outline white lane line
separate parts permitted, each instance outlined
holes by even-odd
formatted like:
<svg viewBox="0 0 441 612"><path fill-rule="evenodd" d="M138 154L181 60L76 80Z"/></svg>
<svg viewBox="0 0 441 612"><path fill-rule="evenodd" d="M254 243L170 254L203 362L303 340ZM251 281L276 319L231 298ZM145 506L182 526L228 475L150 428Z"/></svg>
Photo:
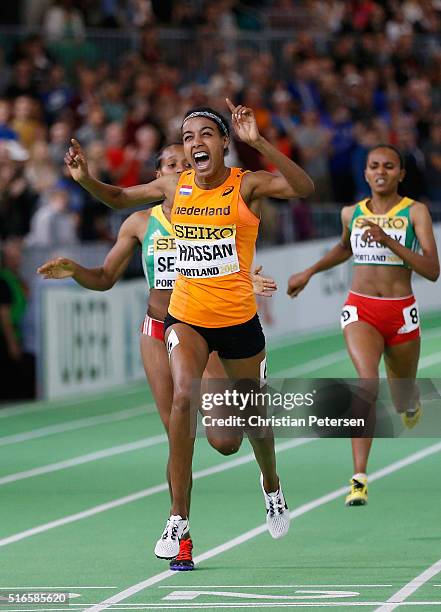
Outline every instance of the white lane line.
<svg viewBox="0 0 441 612"><path fill-rule="evenodd" d="M284 370L269 374L271 376L279 378L288 377L294 377L304 375L345 360L350 358L346 350L341 350L307 362L304 364L293 366ZM429 355L421 359L419 363L419 369L423 369L440 362L441 360L441 353L437 353L434 355ZM441 336L441 330L435 329L437 330L430 330L423 335L423 339L433 339Z"/></svg>
<svg viewBox="0 0 441 612"><path fill-rule="evenodd" d="M419 364L418 369L419 370L425 369L434 365L441 362L441 352L437 352L437 353L430 355L427 356L421 359L420 360Z"/></svg>
<svg viewBox="0 0 441 612"><path fill-rule="evenodd" d="M307 362L303 364L291 367L274 373L270 373L270 378L276 374L277 374L277 378L292 377L310 373L320 369L334 364L348 358L348 354L346 350L341 350L330 354Z"/></svg>
<svg viewBox="0 0 441 612"><path fill-rule="evenodd" d="M167 442L168 440L166 434L162 434L137 441L112 447L91 453L82 455L66 460L49 464L36 468L0 477L0 486L39 475L50 473L84 464L90 462L136 450Z"/></svg>
<svg viewBox="0 0 441 612"><path fill-rule="evenodd" d="M79 585L71 586L31 586L28 585L24 586L0 587L0 591L5 590L13 591L16 590L24 590L33 592L37 590L42 590L46 589L51 590L76 589L76 590L83 589L115 589L118 587L112 586L77 586Z"/></svg>
<svg viewBox="0 0 441 612"><path fill-rule="evenodd" d="M437 329L433 329L426 331L422 330L422 341L427 340L435 339L440 337L441 335L441 329L439 328L435 328Z"/></svg>
<svg viewBox="0 0 441 612"><path fill-rule="evenodd" d="M137 593L176 574L172 570L167 570L129 587L98 604L86 609L84 612L100 612L105 609L128 598ZM412 454L385 467L370 474L369 478L370 482L377 480L386 476L433 454L441 451L441 441L422 450ZM197 564L230 550L248 541L265 532L268 529L265 523L236 537L195 557L194 561ZM291 518L295 518L303 515L319 507L340 497L347 493L347 486L336 489L329 493L309 502L290 512Z"/></svg>
<svg viewBox="0 0 441 612"><path fill-rule="evenodd" d="M9 536L0 540L0 547L2 547L16 542L50 530L60 526L75 522L98 514L102 512L131 503L160 492L168 490L168 483L165 482L103 504L98 505L81 512L66 516L61 518ZM233 460L223 462L212 467L197 471L193 473L193 480L219 473L247 464L255 460L254 454L250 453ZM314 439L301 439L292 440L276 445L276 451L279 453L314 441Z"/></svg>
<svg viewBox="0 0 441 612"><path fill-rule="evenodd" d="M441 559L440 559L424 571L409 582L403 587L389 598L385 604L378 608L375 612L389 612L402 605L405 600L418 590L422 586L441 571Z"/></svg>
<svg viewBox="0 0 441 612"><path fill-rule="evenodd" d="M321 602L313 601L283 602L273 601L270 603L246 602L226 603L215 603L209 602L203 603L179 604L151 603L129 604L121 605L115 604L115 607L109 606L106 610L194 610L217 608L271 608L340 608L363 606L372 607L384 604L384 601L347 601L333 601ZM441 605L441 601L405 601L399 605L406 606L432 606ZM69 606L90 605L92 604L79 604L71 602ZM87 608L82 612L87 612L94 608ZM37 612L35 608L29 612ZM16 612L24 612L21 609ZM38 612L42 612L39 607Z"/></svg>
<svg viewBox="0 0 441 612"><path fill-rule="evenodd" d="M0 437L0 446L4 446L34 439L49 436L55 434L76 430L106 423L122 421L142 415L146 415L146 409L142 406L131 408L112 413L65 422L58 424L44 427L29 431L11 435Z"/></svg>
<svg viewBox="0 0 441 612"><path fill-rule="evenodd" d="M233 588L238 589L251 588L255 589L270 588L311 588L334 587L369 587L376 588L391 587L395 585L391 584L374 584L376 585L368 584L305 584L277 585L244 585L240 584L232 585L179 585L179 589L192 588L202 588L206 589L221 588ZM170 589L170 586L159 586L158 589Z"/></svg>

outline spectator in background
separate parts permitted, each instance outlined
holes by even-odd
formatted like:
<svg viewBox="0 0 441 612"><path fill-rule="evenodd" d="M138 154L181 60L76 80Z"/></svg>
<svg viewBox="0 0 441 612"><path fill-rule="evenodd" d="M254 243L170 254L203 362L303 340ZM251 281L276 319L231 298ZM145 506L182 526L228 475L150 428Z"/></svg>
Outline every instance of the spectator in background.
<svg viewBox="0 0 441 612"><path fill-rule="evenodd" d="M301 122L295 129L295 140L300 152L301 165L312 179L314 181L315 189L313 196L314 201L327 202L332 201L331 183L329 174L328 157L331 144L332 134L330 130L320 124L320 117L316 111L304 111L301 115Z"/></svg>
<svg viewBox="0 0 441 612"><path fill-rule="evenodd" d="M102 85L101 92L102 107L107 121L112 122L124 122L127 112L127 107L123 100L123 92L120 84L114 81L108 80ZM91 109L89 105L88 113L89 115Z"/></svg>
<svg viewBox="0 0 441 612"><path fill-rule="evenodd" d="M139 184L140 168L140 163L136 156L136 146L132 145L125 146L124 137L124 131L122 125L116 122L112 122L105 128L105 153L111 179L111 182L121 187L127 187Z"/></svg>
<svg viewBox="0 0 441 612"><path fill-rule="evenodd" d="M18 134L20 142L25 148L29 150L37 139L44 137L45 128L39 117L40 112L39 103L34 99L28 96L20 96L15 99L13 107L13 116L12 127Z"/></svg>
<svg viewBox="0 0 441 612"><path fill-rule="evenodd" d="M0 387L0 400L23 399L30 399L35 397L35 385L34 362L32 356L23 352L22 343L22 332L21 328L26 309L26 289L20 277L20 267L22 259L22 252L21 241L16 238L10 238L4 244L2 250L2 260L0 266L0 368L2 375L2 383Z"/></svg>
<svg viewBox="0 0 441 612"><path fill-rule="evenodd" d="M352 172L354 180L355 195L353 199L357 202L365 198L370 196L370 190L365 178L365 172L367 156L370 149L380 142L387 141L382 138L378 129L375 129L373 122L361 121L354 124L354 134L355 142L352 154Z"/></svg>
<svg viewBox="0 0 441 612"><path fill-rule="evenodd" d="M71 125L65 121L57 121L50 127L49 138L49 152L52 160L56 167L60 169L64 167L64 156L68 147L69 147L71 132Z"/></svg>
<svg viewBox="0 0 441 612"><path fill-rule="evenodd" d="M409 197L416 200L421 200L426 194L426 187L424 183L425 162L423 154L417 143L416 136L416 130L409 127L410 128L402 129L398 132L398 146L403 156L406 173L404 178L400 185L399 190L400 194L405 194Z"/></svg>
<svg viewBox="0 0 441 612"><path fill-rule="evenodd" d="M22 17L25 24L28 28L32 29L37 27L41 25L44 16L47 11L52 4L52 0L23 0L22 5Z"/></svg>
<svg viewBox="0 0 441 612"><path fill-rule="evenodd" d="M109 217L111 213L110 208L103 206L97 206L96 200L84 190L81 191L84 198L84 202L81 213L81 221L79 229L79 235L81 240L91 241L92 240L98 240L110 242L114 242L114 237L111 233L109 226ZM105 153L104 144L99 140L90 143L86 150L89 169L92 175L102 182L108 183L112 182L108 169Z"/></svg>
<svg viewBox="0 0 441 612"><path fill-rule="evenodd" d="M31 219L31 230L26 239L26 245L32 247L51 247L65 245L71 245L78 242L77 232L78 222L78 215L69 211L69 194L67 190L63 189L53 189L48 196L46 203L42 204Z"/></svg>
<svg viewBox="0 0 441 612"><path fill-rule="evenodd" d="M155 89L155 81L154 74L148 70L142 69L137 72L134 76L133 87L132 86L133 93L131 93L130 101L133 107L144 102L148 104L154 95Z"/></svg>
<svg viewBox="0 0 441 612"><path fill-rule="evenodd" d="M270 123L264 131L263 134L267 140L277 148L283 154L290 159L294 159L294 146L293 141L287 133L281 128L276 127L274 124ZM265 170L272 173L278 173L277 167L274 164L262 157L261 162Z"/></svg>
<svg viewBox="0 0 441 612"><path fill-rule="evenodd" d="M75 114L77 121L81 123L85 121L90 107L99 102L98 94L99 84L97 71L80 63L76 69L76 77L78 81L76 86L74 95L69 105Z"/></svg>
<svg viewBox="0 0 441 612"><path fill-rule="evenodd" d="M272 111L271 122L279 129L283 129L293 140L295 137L295 127L299 122L298 113L293 99L285 87L283 83L277 83L271 98L273 113Z"/></svg>
<svg viewBox="0 0 441 612"><path fill-rule="evenodd" d="M125 142L128 144L135 144L135 134L139 128L151 122L151 118L152 116L150 104L147 100L142 101L138 100L128 114L124 129L125 135ZM167 104L163 106L167 109Z"/></svg>
<svg viewBox="0 0 441 612"><path fill-rule="evenodd" d="M58 172L51 157L48 143L43 139L36 141L31 148L29 160L25 166L25 174L31 188L36 193L40 193L52 188L55 183Z"/></svg>
<svg viewBox="0 0 441 612"><path fill-rule="evenodd" d="M43 24L43 30L48 41L53 42L60 41L67 38L71 38L80 39L84 37L85 33L85 26L81 12L74 7L74 0L54 0L53 4L47 11L44 17Z"/></svg>
<svg viewBox="0 0 441 612"><path fill-rule="evenodd" d="M144 28L141 32L140 45L139 49L142 61L143 61L149 66L154 67L161 59L161 55L162 55L159 41L159 37L157 28L150 26Z"/></svg>
<svg viewBox="0 0 441 612"><path fill-rule="evenodd" d="M24 173L24 163L28 158L27 153L17 141L0 141L0 238L4 239L10 236L23 236L29 231L30 221L36 202L36 195L33 191Z"/></svg>
<svg viewBox="0 0 441 612"><path fill-rule="evenodd" d="M4 93L5 97L12 99L21 96L37 97L38 93L38 89L34 77L32 63L27 59L21 59L14 64L11 77L10 82Z"/></svg>
<svg viewBox="0 0 441 612"><path fill-rule="evenodd" d="M13 128L11 124L12 109L10 100L4 99L0 99L0 140L18 140L18 136L17 132Z"/></svg>
<svg viewBox="0 0 441 612"><path fill-rule="evenodd" d="M135 156L140 163L140 183L146 183L156 178L156 167L157 151L161 149L161 135L156 127L150 124L139 127L135 135L137 151Z"/></svg>
<svg viewBox="0 0 441 612"><path fill-rule="evenodd" d="M243 87L244 81L242 76L235 70L235 56L231 53L221 53L217 59L217 70L210 78L207 85L209 91L211 95L219 96L220 95L225 97L225 91L228 91L232 98L230 99L235 99Z"/></svg>
<svg viewBox="0 0 441 612"><path fill-rule="evenodd" d="M90 143L87 147L86 151L87 153L88 163L91 169L91 173L99 180L108 183L112 182L106 157L106 152L104 144L101 140L97 140Z"/></svg>
<svg viewBox="0 0 441 612"><path fill-rule="evenodd" d="M180 28L185 28L193 29L198 21L197 7L196 7L195 3L190 0L182 0L179 2L173 2L171 20L174 26Z"/></svg>
<svg viewBox="0 0 441 612"><path fill-rule="evenodd" d="M261 53L257 54L247 51L249 52L241 52L241 59L244 63L244 67L246 71L246 80L247 86L257 87L261 94L265 93L265 97L272 90L272 86L274 63L273 56L269 53Z"/></svg>
<svg viewBox="0 0 441 612"><path fill-rule="evenodd" d="M406 19L405 14L402 7L397 5L394 7L392 19L389 19L386 26L386 33L388 37L393 43L397 43L402 36L408 35L412 33L412 24Z"/></svg>
<svg viewBox="0 0 441 612"><path fill-rule="evenodd" d="M252 108L254 113L259 131L264 132L271 126L271 115L267 105L264 101L263 91L259 86L255 86L253 87L246 87L244 94L243 105Z"/></svg>
<svg viewBox="0 0 441 612"><path fill-rule="evenodd" d="M6 89L9 83L10 79L11 72L11 68L6 59L6 55L3 49L0 47L0 97Z"/></svg>
<svg viewBox="0 0 441 612"><path fill-rule="evenodd" d="M331 129L333 133L331 141L331 152L329 160L329 166L333 191L333 198L336 202L345 204L352 203L354 199L354 185L351 167L351 162L352 154L355 143L353 135L353 123L349 111L346 106L340 105L333 113L331 117Z"/></svg>
<svg viewBox="0 0 441 612"><path fill-rule="evenodd" d="M294 64L294 78L288 82L288 89L292 97L299 103L301 110L317 110L319 107L320 97L316 79L319 75L316 71L318 67L318 63L311 60L298 62Z"/></svg>
<svg viewBox="0 0 441 612"><path fill-rule="evenodd" d="M104 139L105 115L102 106L99 104L93 104L89 109L86 120L76 132L75 137L81 142L84 147L86 147L92 142Z"/></svg>
<svg viewBox="0 0 441 612"><path fill-rule="evenodd" d="M428 197L434 202L441 204L441 117L432 125L430 133L430 137L424 149L426 164L424 179L427 190Z"/></svg>
<svg viewBox="0 0 441 612"><path fill-rule="evenodd" d="M50 69L47 82L42 84L42 89L41 98L46 119L51 124L70 103L73 97L73 92L71 87L67 82L64 67L59 64L55 64Z"/></svg>
<svg viewBox="0 0 441 612"><path fill-rule="evenodd" d="M130 0L128 4L129 16L129 22L138 28L142 28L154 22L152 10L151 1L149 0Z"/></svg>
<svg viewBox="0 0 441 612"><path fill-rule="evenodd" d="M341 0L317 0L312 3L311 11L317 16L319 23L331 33L334 34L338 32L344 15L344 2Z"/></svg>
<svg viewBox="0 0 441 612"><path fill-rule="evenodd" d="M97 15L97 20L100 27L111 28L117 28L125 24L123 8L119 0L100 0L98 7L97 13L99 13L99 18Z"/></svg>
<svg viewBox="0 0 441 612"><path fill-rule="evenodd" d="M39 34L33 34L24 39L23 41L19 46L17 53L17 59L27 59L30 63L32 67L33 78L38 86L43 83L47 77L50 68L52 64L52 59L43 39Z"/></svg>

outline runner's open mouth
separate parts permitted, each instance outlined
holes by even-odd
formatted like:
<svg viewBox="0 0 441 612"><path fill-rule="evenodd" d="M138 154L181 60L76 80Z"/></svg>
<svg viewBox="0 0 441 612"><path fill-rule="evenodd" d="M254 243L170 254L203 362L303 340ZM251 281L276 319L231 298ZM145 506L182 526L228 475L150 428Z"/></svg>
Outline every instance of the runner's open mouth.
<svg viewBox="0 0 441 612"><path fill-rule="evenodd" d="M202 170L207 168L209 164L210 160L210 157L208 153L203 151L198 152L194 153L193 158L197 169Z"/></svg>

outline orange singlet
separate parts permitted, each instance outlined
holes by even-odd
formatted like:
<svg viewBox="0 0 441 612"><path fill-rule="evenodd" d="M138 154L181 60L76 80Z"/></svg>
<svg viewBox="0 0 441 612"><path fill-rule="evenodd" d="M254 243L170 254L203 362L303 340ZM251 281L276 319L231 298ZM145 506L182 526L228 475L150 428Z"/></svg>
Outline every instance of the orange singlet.
<svg viewBox="0 0 441 612"><path fill-rule="evenodd" d="M194 170L183 172L178 182L171 215L176 241L177 257L175 270L179 273L174 287L169 307L169 313L178 320L198 326L212 328L226 327L243 323L253 318L257 311L250 274L259 224L259 220L249 209L240 195L241 180L245 172L238 168L231 168L230 174L222 185L214 189L204 190L196 186Z"/></svg>

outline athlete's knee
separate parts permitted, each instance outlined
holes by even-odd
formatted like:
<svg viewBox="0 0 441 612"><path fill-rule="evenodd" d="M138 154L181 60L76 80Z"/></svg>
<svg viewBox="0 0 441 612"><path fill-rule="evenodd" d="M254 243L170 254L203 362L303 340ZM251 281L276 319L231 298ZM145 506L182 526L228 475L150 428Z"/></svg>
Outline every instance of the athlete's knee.
<svg viewBox="0 0 441 612"><path fill-rule="evenodd" d="M186 384L176 384L173 396L173 406L171 410L181 412L188 412L191 407L191 400L192 398L191 387Z"/></svg>
<svg viewBox="0 0 441 612"><path fill-rule="evenodd" d="M223 438L208 438L210 445L221 454L226 456L231 455L237 453L240 448L242 442L242 438L238 436L239 437Z"/></svg>
<svg viewBox="0 0 441 612"><path fill-rule="evenodd" d="M359 396L363 397L366 401L373 402L377 400L379 392L379 387L380 383L378 374L372 372L364 376L359 379L357 383L357 389Z"/></svg>

